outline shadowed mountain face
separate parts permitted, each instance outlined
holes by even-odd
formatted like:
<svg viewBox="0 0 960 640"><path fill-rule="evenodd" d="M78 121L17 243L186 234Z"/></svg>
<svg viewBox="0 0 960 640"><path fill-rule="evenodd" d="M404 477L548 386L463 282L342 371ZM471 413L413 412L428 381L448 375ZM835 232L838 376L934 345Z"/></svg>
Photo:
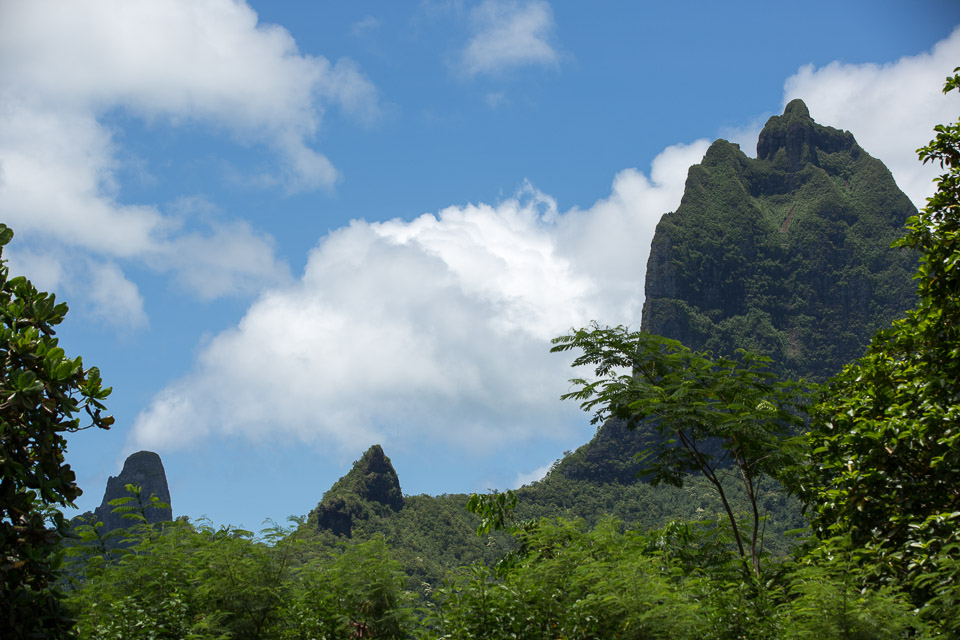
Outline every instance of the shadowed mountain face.
<svg viewBox="0 0 960 640"><path fill-rule="evenodd" d="M161 502L170 504L170 495L163 465L158 454L148 451L140 451L127 458L119 476L109 478L101 505L94 512L98 520L104 523L103 532L130 525L129 521L122 520L121 516L113 513L109 501L130 496L124 487L128 484L141 486L144 502L152 495L156 495ZM172 520L172 509L158 509L150 508L145 510L148 522L152 523Z"/></svg>
<svg viewBox="0 0 960 640"><path fill-rule="evenodd" d="M781 116L771 117L759 137L756 160L748 157L735 145L720 139L710 147L701 163L690 168L681 204L676 211L663 216L656 230L647 267L642 330L677 340L694 350L729 356L740 347L773 357L775 369L785 376L823 381L863 354L873 335L914 305L916 256L889 245L904 234L905 220L917 212L884 165L861 149L851 133L815 124L802 100L793 100ZM643 448L641 431L631 432L618 425L604 425L592 441L559 466L566 477L633 482L638 467L631 456Z"/></svg>
<svg viewBox="0 0 960 640"><path fill-rule="evenodd" d="M682 341L687 347L727 355L742 347L771 356L785 375L822 381L840 370L843 365L861 356L873 335L914 304L916 256L889 247L903 232L906 219L917 212L884 165L861 149L851 133L815 124L800 99L789 103L783 116L771 118L759 136L757 160L749 158L736 146L720 139L711 146L700 165L691 166L680 208L662 217L653 240L646 276L646 298L641 329Z"/></svg>

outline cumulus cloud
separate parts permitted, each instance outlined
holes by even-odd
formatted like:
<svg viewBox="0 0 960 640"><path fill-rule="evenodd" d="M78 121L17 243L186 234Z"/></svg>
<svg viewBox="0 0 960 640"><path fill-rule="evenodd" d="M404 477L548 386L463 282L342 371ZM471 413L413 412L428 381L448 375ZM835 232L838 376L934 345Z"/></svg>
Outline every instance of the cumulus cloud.
<svg viewBox="0 0 960 640"><path fill-rule="evenodd" d="M849 64L834 62L820 68L810 65L802 68L785 82L784 104L795 98L803 99L817 122L853 131L860 145L872 155L882 160L892 172L901 188L917 206L922 206L935 188L931 180L940 173L939 168L918 163L915 150L933 138L933 127L937 124L955 121L959 101L955 94L945 96L941 91L944 79L952 74L960 57L960 28L956 28L949 37L936 44L930 52L902 58L887 64Z"/></svg>
<svg viewBox="0 0 960 640"><path fill-rule="evenodd" d="M148 318L144 308L144 301L137 285L126 277L118 265L111 261L96 260L78 251L52 251L48 249L22 249L17 242L10 251L5 251L4 259L8 260L11 273L18 275L28 274L31 281L38 290L56 293L59 300L68 302L73 310L78 307L103 325L122 330L134 330L148 325Z"/></svg>
<svg viewBox="0 0 960 640"><path fill-rule="evenodd" d="M153 267L178 273L194 290L207 297L254 290L284 279L288 268L276 259L270 239L243 224L225 224L197 231L197 222L173 216L153 204L122 203L116 180L119 150L113 131L103 123L104 114L118 109L151 122L171 127L190 122L228 135L242 144L262 145L275 153L280 165L279 180L289 191L332 187L340 177L337 168L312 145L327 107L332 106L362 123L372 123L380 114L378 91L353 62L300 54L292 37L282 27L258 24L256 13L244 3L232 0L176 0L160 3L137 0L106 0L90 3L40 0L5 4L0 9L0 59L18 61L0 66L0 206L6 221L22 235L90 252L104 265L111 260L145 260ZM180 267L202 262L211 276L201 282ZM238 260L240 253L252 254L253 261Z"/></svg>
<svg viewBox="0 0 960 640"><path fill-rule="evenodd" d="M89 299L94 304L95 314L101 318L121 327L136 328L147 324L147 316L143 308L143 299L136 284L127 279L118 266L112 263L90 266Z"/></svg>
<svg viewBox="0 0 960 640"><path fill-rule="evenodd" d="M545 477L552 467L553 463L539 467L528 473L518 473L514 482L512 488L517 489L541 480Z"/></svg>
<svg viewBox="0 0 960 640"><path fill-rule="evenodd" d="M464 72L470 76L482 73L495 73L513 67L533 65L556 64L560 55L551 43L555 27L552 10L548 2L538 0L522 3L510 0L486 0L471 11L470 19L474 34L461 55L461 65Z"/></svg>
<svg viewBox="0 0 960 640"><path fill-rule="evenodd" d="M132 444L160 449L176 449L210 433L326 444L350 453L380 441L414 446L425 439L447 442L466 451L476 451L478 441L493 448L535 437L561 437L583 421L576 407L556 402L569 376L568 361L549 352L550 338L592 321L639 324L646 261L655 225L663 213L678 206L689 165L701 160L707 141L666 149L653 163L649 177L632 168L615 176L611 195L585 210L558 212L554 200L526 183L514 197L499 203L456 206L406 222L398 219L373 223L357 221L326 236L311 253L303 277L294 285L271 290L254 303L237 326L216 336L204 347L192 372L163 391L135 421Z"/></svg>

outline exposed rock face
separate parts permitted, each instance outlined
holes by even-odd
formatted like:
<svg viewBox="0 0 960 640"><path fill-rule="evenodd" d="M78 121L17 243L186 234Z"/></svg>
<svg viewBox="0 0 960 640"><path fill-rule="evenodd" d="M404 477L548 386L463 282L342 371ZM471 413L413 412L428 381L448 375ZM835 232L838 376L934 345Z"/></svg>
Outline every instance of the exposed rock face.
<svg viewBox="0 0 960 640"><path fill-rule="evenodd" d="M403 497L398 477L389 459L384 453L380 445L372 445L353 466L350 471L333 485L309 517L309 522L319 529L330 531L337 535L350 537L355 523L373 514L399 511L403 505Z"/></svg>
<svg viewBox="0 0 960 640"><path fill-rule="evenodd" d="M130 455L126 460L119 476L109 478L101 505L93 514L104 523L103 532L129 525L129 521L123 520L120 515L112 513L113 507L108 502L131 495L124 488L128 484L141 486L142 496L145 502L151 495L156 495L162 503L171 504L167 480L162 462L158 454L148 451L141 451ZM162 509L148 508L145 512L148 522L152 523L172 520L172 509Z"/></svg>
<svg viewBox="0 0 960 640"><path fill-rule="evenodd" d="M860 356L875 333L914 305L916 256L890 247L891 242L903 235L906 218L916 211L884 165L861 149L851 133L815 124L802 100L789 102L782 116L771 117L759 137L756 160L748 157L735 145L720 139L709 148L701 164L691 167L679 209L663 216L655 233L647 268L642 330L681 341L691 349L728 355L740 347L771 356L781 374L823 381ZM632 483L639 466L631 456L645 448L643 430L627 431L621 424L607 423L592 440L558 467L567 477Z"/></svg>
<svg viewBox="0 0 960 640"><path fill-rule="evenodd" d="M398 476L389 459L384 453L380 445L373 445L355 465L351 473L355 471L360 476L358 494L362 499L379 503L397 511L403 506L403 498Z"/></svg>
<svg viewBox="0 0 960 640"><path fill-rule="evenodd" d="M757 147L757 160L770 162L778 169L790 172L800 171L807 163L820 167L819 159L821 154L846 153L855 161L861 151L852 134L848 132L818 125L813 121L806 106L802 100L796 99L787 104L783 115L770 118L760 135Z"/></svg>

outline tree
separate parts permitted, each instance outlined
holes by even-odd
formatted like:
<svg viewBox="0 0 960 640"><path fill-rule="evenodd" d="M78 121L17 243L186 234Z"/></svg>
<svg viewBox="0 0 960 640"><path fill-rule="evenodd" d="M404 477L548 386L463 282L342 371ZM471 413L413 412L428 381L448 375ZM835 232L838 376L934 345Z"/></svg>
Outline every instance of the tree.
<svg viewBox="0 0 960 640"><path fill-rule="evenodd" d="M53 327L62 321L67 310L65 303L56 303L54 294L40 292L24 277L10 277L1 249L11 241L14 232L0 223L0 421L0 638L64 637L70 633L72 623L62 610L57 584L59 562L59 538L68 528L58 507L69 506L81 493L70 466L63 461L67 443L64 434L91 427L109 428L114 418L102 415L102 401L111 391L103 386L97 368L84 369L81 358L68 358L58 344Z"/></svg>
<svg viewBox="0 0 960 640"><path fill-rule="evenodd" d="M806 393L801 382L781 382L767 369L770 359L739 349L737 358L712 358L710 354L693 352L677 341L642 332L630 332L624 327L601 327L594 323L589 329L581 329L553 340L555 352L577 349L584 351L571 366L594 366L596 380L575 379L570 382L580 388L561 397L580 400L582 409L595 412L593 424L612 418L624 420L630 429L642 425L656 434L647 453L653 484L663 482L680 487L688 473L701 473L719 494L740 556L756 577L760 575L761 528L758 492L765 477L775 477L790 457L789 437L798 434L803 423ZM721 468L732 465L744 489L751 508L749 531L745 534L731 505Z"/></svg>
<svg viewBox="0 0 960 640"><path fill-rule="evenodd" d="M918 215L908 220L908 234L894 245L918 251L921 257L917 273L919 304L903 318L876 336L864 357L846 368L831 382L810 435L810 455L802 488L816 529L822 538L845 534L872 553L880 572L886 579L904 578L919 603L934 603L933 615L952 622L953 633L960 633L960 527L960 235L960 123L937 125L935 140L917 151L922 162L938 162L945 173L936 179L937 191ZM959 67L946 82L944 93L960 89Z"/></svg>

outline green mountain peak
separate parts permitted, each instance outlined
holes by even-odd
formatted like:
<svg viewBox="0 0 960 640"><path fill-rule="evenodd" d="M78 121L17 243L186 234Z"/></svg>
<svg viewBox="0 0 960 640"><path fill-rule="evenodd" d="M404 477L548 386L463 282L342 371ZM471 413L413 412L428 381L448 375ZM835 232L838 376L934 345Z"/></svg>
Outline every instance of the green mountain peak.
<svg viewBox="0 0 960 640"><path fill-rule="evenodd" d="M802 99L797 98L789 102L786 106L784 112L784 117L806 119L810 119L809 111Z"/></svg>
<svg viewBox="0 0 960 640"><path fill-rule="evenodd" d="M729 356L741 348L769 355L784 376L824 381L861 355L873 336L914 304L916 255L889 246L903 234L906 219L917 211L882 163L861 149L851 133L815 123L803 101L795 100L786 105L783 115L770 118L760 135L756 159L749 158L735 145L720 139L711 145L701 163L690 168L681 204L675 212L665 214L656 229L647 266L642 330L681 341L694 350ZM645 447L643 430L630 431L611 421L601 428L595 438L557 468L568 478L631 483L639 466L631 456Z"/></svg>
<svg viewBox="0 0 960 640"><path fill-rule="evenodd" d="M771 162L776 169L788 171L800 171L808 164L820 166L821 156L826 154L849 153L854 161L859 154L860 149L851 133L818 124L811 118L809 111L802 100L796 99L788 103L782 115L771 117L759 135L756 159Z"/></svg>
<svg viewBox="0 0 960 640"><path fill-rule="evenodd" d="M309 516L309 520L316 528L329 530L336 534L350 537L356 519L366 519L372 514L384 515L388 512L398 512L403 506L404 501L397 473L380 445L375 443L353 465L350 471L336 482L323 496L322 500Z"/></svg>

